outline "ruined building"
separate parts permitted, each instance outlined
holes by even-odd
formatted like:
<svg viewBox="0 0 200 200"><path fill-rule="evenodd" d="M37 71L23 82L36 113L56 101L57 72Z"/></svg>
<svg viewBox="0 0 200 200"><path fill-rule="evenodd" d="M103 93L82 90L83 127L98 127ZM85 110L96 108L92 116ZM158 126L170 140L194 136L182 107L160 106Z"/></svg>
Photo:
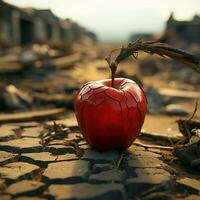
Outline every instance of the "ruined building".
<svg viewBox="0 0 200 200"><path fill-rule="evenodd" d="M38 43L57 42L61 41L68 44L74 41L80 41L84 37L88 37L92 40L96 40L96 35L82 27L80 25L69 19L62 20L53 14L50 9L43 10L39 10L31 8L27 8L23 9L12 5L0 0L0 45L24 45L32 43Z"/></svg>
<svg viewBox="0 0 200 200"><path fill-rule="evenodd" d="M172 13L169 18L166 24L166 28L160 40L160 41L170 43L172 44L177 43L181 46L187 46L193 44L200 45L200 16L196 15L194 16L192 20L188 21L179 21L175 19L173 13Z"/></svg>

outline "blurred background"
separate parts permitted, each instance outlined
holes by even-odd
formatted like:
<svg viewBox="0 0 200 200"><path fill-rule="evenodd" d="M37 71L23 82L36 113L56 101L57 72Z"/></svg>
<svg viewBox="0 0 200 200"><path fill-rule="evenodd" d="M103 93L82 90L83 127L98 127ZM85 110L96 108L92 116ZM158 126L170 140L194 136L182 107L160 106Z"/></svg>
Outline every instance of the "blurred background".
<svg viewBox="0 0 200 200"><path fill-rule="evenodd" d="M152 199L181 200L200 200L200 110L197 101L200 97L200 74L188 66L166 58L139 52L137 58L130 57L120 63L115 76L132 79L143 88L147 97L148 105L148 111L140 135L127 151L115 151L100 153L93 151L86 143L79 130L74 112L74 102L75 96L85 82L111 78L111 72L105 60L111 50L121 47L140 38L145 41L151 40L166 43L195 55L200 61L200 0L105 0L0 0L0 200L63 199L133 199L148 200Z"/></svg>
<svg viewBox="0 0 200 200"><path fill-rule="evenodd" d="M53 0L46 1L34 0L0 0L0 96L0 112L21 112L45 108L64 107L72 111L74 95L83 83L92 80L110 78L110 71L104 59L108 54L110 50L140 38L144 40L153 40L170 44L176 47L190 52L198 57L200 56L200 0L165 1L153 0L149 2L144 0L138 1L128 0L122 1L110 0L106 1L88 0L84 1L78 0L61 0L57 1ZM149 102L148 108L149 114L184 116L190 114L193 110L195 101L199 96L200 75L188 67L167 59L156 56L151 56L141 52L137 61L129 58L119 66L116 76L129 78L134 80L145 89Z"/></svg>
<svg viewBox="0 0 200 200"><path fill-rule="evenodd" d="M98 37L100 41L112 41L123 42L128 41L133 34L145 34L149 35L161 33L168 29L167 22L171 16L171 23L174 19L174 29L179 26L186 30L186 27L195 26L195 20L197 24L200 8L200 2L197 0L192 0L189 2L186 0L173 2L173 0L169 0L165 2L162 2L158 0L152 0L151 3L144 0L139 1L131 0L120 1L110 0L106 2L95 0L85 0L87 1L76 0L72 1L68 0L59 0L59 2L54 0L44 1L37 0L33 1L29 0L6 0L6 2L18 7L18 12L23 11L33 18L32 21L39 21L35 24L47 24L51 21L57 19L57 25L60 23L64 30L67 28L67 24L71 23L67 19L72 20L82 26L93 31ZM196 23L195 35L193 37L197 37L199 34ZM42 39L41 32L37 39L44 40L45 32ZM187 32L189 41L191 41L193 36ZM182 32L180 27L176 32ZM173 19L171 15L174 11ZM35 29L37 29L38 25L35 25ZM21 15L20 18L24 18Z"/></svg>

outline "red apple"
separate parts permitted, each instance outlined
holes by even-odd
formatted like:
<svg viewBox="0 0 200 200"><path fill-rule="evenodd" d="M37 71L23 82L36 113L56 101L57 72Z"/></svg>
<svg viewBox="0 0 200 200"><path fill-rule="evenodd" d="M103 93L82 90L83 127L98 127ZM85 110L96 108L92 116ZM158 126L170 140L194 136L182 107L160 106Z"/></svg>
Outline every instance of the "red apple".
<svg viewBox="0 0 200 200"><path fill-rule="evenodd" d="M129 79L121 78L115 78L114 81L114 87L111 87L111 79L90 82L84 85L78 93L75 100L75 112L79 127L84 137L89 144L94 148L101 151L116 148L121 149L125 149L129 147L139 134L141 130L144 120L146 112L146 103L147 103L145 95L142 89L133 81Z"/></svg>

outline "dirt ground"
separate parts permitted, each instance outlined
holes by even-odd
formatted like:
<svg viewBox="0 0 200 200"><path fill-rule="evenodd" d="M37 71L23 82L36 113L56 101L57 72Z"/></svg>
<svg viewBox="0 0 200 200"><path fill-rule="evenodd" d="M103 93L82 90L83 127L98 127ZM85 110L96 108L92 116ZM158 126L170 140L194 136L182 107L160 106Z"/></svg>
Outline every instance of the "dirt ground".
<svg viewBox="0 0 200 200"><path fill-rule="evenodd" d="M200 76L188 68L178 64L155 56L151 58L146 54L139 55L139 61L129 59L118 66L117 77L126 77L132 79L141 84L147 95L149 111L147 115L140 135L127 151L114 150L107 152L98 152L92 149L87 145L78 128L73 109L74 96L83 83L90 81L110 78L110 72L104 58L115 45L101 44L96 46L78 49L76 53L81 54L80 58L70 61L54 61L54 66L49 66L54 60L50 60L47 66L32 67L33 63L21 71L13 73L1 73L1 89L2 93L1 100L2 104L0 116L0 187L1 191L0 200L14 199L18 200L27 199L116 199L154 200L158 199L187 200L200 200L200 164L194 166L189 162L192 157L189 153L189 161L180 156L180 149L177 150L177 142L184 138L178 127L177 120L188 120L194 112L196 102L200 95ZM197 110L192 120L200 122L200 109ZM15 86L17 90L7 86ZM195 158L199 162L199 157Z"/></svg>

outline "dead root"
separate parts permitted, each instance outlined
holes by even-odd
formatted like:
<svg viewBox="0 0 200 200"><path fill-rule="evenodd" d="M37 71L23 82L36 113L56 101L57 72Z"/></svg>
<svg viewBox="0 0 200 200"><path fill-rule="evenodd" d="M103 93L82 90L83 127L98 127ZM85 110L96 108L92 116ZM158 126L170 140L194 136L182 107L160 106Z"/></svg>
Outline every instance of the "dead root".
<svg viewBox="0 0 200 200"><path fill-rule="evenodd" d="M174 149L173 154L176 156L186 164L192 167L200 167L200 122L192 120L196 113L198 109L198 101L195 106L194 112L190 118L186 120L179 120L177 121L180 132L183 134L184 138L177 143L175 148Z"/></svg>

